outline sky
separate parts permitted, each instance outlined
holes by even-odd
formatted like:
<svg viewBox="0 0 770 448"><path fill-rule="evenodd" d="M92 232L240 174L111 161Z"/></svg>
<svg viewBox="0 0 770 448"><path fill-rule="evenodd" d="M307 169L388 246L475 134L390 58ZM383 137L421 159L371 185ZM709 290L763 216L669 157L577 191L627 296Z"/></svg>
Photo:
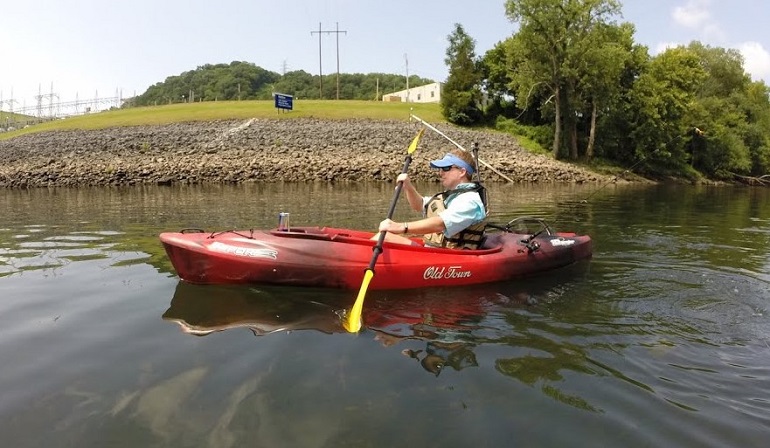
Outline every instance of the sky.
<svg viewBox="0 0 770 448"><path fill-rule="evenodd" d="M202 65L246 61L278 74L299 69L314 74L341 73L394 73L414 75L443 82L449 73L444 62L448 36L459 22L476 43L476 52L479 56L515 32L518 26L505 17L504 0L216 0L0 0L0 91L3 110L33 107L39 93L63 102L118 96L125 98L143 93L149 86ZM770 1L758 0L624 0L619 22L631 22L636 26L635 42L647 46L653 56L667 47L696 40L713 47L738 49L744 55L746 72L770 85L770 26L765 22L770 15Z"/></svg>

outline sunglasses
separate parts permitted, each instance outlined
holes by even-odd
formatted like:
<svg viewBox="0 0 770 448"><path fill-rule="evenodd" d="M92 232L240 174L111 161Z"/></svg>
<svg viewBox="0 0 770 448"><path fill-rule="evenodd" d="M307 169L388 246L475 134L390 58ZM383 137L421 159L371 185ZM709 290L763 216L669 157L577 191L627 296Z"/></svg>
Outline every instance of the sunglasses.
<svg viewBox="0 0 770 448"><path fill-rule="evenodd" d="M438 169L444 172L448 172L449 171L453 168L455 168L455 166L451 165L449 166L443 167L439 167Z"/></svg>

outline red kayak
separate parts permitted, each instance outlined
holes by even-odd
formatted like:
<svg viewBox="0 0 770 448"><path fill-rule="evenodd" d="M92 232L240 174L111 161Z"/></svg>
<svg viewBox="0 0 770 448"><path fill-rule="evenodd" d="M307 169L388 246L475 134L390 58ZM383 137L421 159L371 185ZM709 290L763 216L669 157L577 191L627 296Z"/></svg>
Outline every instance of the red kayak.
<svg viewBox="0 0 770 448"><path fill-rule="evenodd" d="M179 277L186 282L201 284L267 284L352 289L360 289L365 270L372 258L375 242L370 239L374 234L370 232L328 227L293 227L289 230L247 230L216 232L188 231L161 233L160 238ZM592 256L592 244L589 236L552 232L546 225L542 231L532 234L509 232L495 232L488 235L481 250L459 250L385 243L375 266L375 274L368 289L407 289L429 287L470 285L521 278L569 265ZM421 238L414 238L421 245Z"/></svg>

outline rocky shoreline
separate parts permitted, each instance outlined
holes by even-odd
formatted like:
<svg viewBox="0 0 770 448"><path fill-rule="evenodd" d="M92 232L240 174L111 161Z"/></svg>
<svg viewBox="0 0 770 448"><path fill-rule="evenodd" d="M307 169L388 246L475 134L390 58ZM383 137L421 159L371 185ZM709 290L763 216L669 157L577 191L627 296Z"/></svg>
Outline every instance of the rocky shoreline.
<svg viewBox="0 0 770 448"><path fill-rule="evenodd" d="M325 181L338 182L393 181L402 167L407 148L419 128L419 124L402 121L360 120L323 120L311 118L291 119L253 119L242 121L189 122L158 126L123 127L89 131L57 131L29 134L0 142L0 187L9 188L108 186L147 184L178 184L262 182L286 181L291 182ZM521 148L513 137L494 131L470 130L444 124L435 127L468 150L476 141L479 145L483 179L487 182L507 181L502 175L515 182L530 183L552 182L567 183L604 182L612 178L573 165L529 153ZM411 178L418 180L435 180L436 176L428 167L427 161L439 157L454 147L448 140L427 129L410 168Z"/></svg>

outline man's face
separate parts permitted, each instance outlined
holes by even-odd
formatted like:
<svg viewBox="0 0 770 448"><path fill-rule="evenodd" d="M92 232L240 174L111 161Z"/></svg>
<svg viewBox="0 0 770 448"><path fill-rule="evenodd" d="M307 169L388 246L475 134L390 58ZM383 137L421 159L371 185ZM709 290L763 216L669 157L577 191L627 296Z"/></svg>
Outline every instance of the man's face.
<svg viewBox="0 0 770 448"><path fill-rule="evenodd" d="M443 187L447 189L451 189L455 187L461 183L465 182L466 178L466 170L462 168L456 166L452 166L447 170L443 169L439 169L439 174L441 181Z"/></svg>

